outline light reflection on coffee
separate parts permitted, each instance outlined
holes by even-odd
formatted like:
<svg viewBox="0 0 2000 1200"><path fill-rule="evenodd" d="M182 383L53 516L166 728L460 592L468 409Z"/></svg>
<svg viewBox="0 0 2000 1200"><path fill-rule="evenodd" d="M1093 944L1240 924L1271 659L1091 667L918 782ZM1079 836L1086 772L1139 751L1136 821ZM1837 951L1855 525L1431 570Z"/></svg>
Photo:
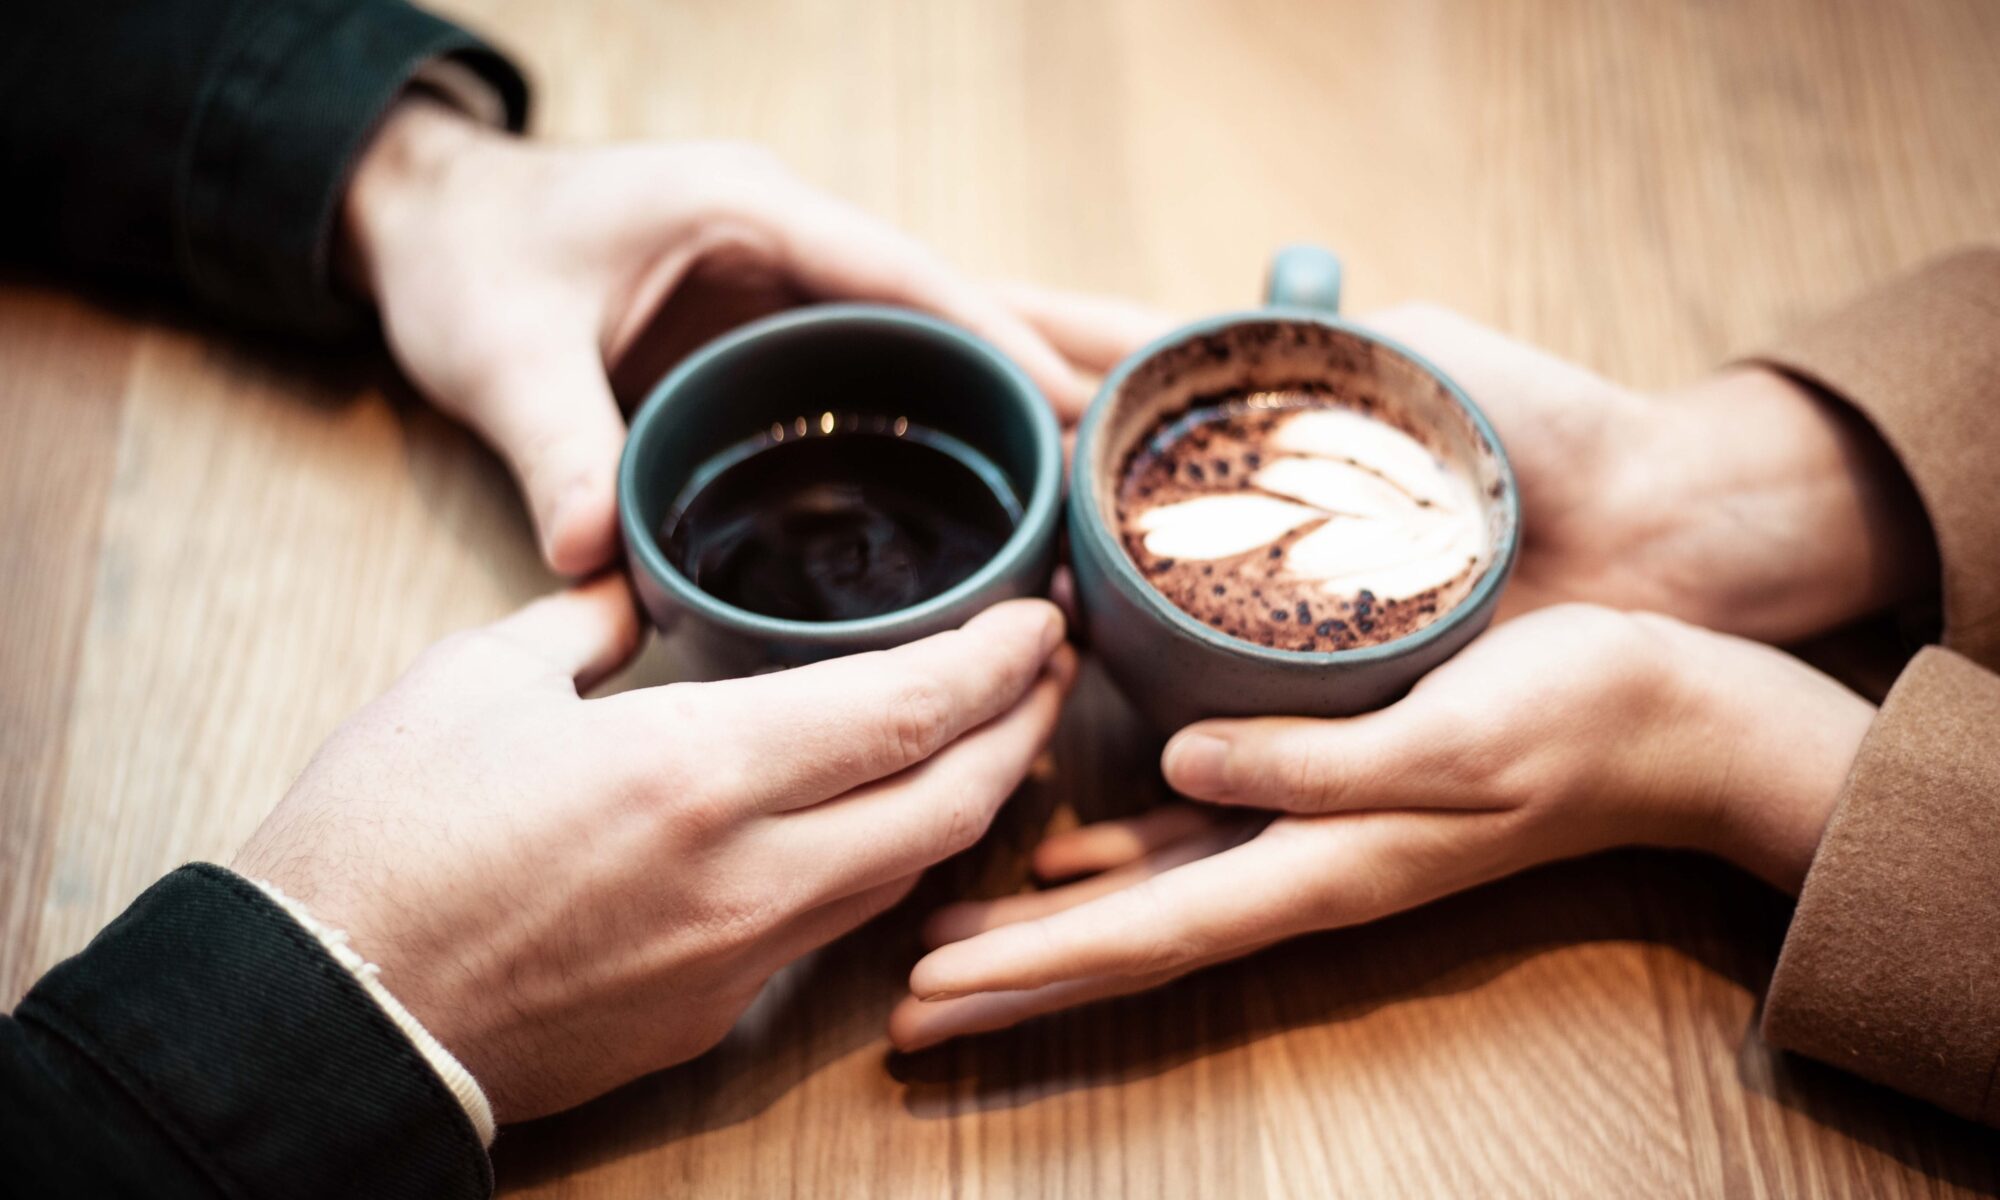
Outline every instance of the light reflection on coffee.
<svg viewBox="0 0 2000 1200"><path fill-rule="evenodd" d="M1474 484L1421 439L1421 431L1400 426L1366 399L1351 405L1323 386L1203 396L1149 430L1125 465L1117 496L1120 533L1126 550L1152 585L1183 611L1231 636L1273 648L1326 651L1377 644L1415 632L1463 599L1484 570L1490 551L1486 517Z"/></svg>

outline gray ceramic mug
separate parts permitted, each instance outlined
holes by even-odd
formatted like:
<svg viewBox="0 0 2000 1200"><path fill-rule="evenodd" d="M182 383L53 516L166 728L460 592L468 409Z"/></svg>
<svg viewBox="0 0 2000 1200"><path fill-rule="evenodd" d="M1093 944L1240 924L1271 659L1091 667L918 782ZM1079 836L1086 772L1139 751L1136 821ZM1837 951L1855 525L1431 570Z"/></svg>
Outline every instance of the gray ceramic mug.
<svg viewBox="0 0 2000 1200"><path fill-rule="evenodd" d="M1045 593L1053 566L1060 505L1062 459L1059 426L1033 382L1001 352L963 329L920 313L876 305L839 304L808 307L756 321L705 345L656 384L633 421L620 465L618 495L623 539L635 585L644 607L692 678L721 678L892 646L956 627L995 602ZM996 556L959 584L913 606L871 618L820 622L775 618L731 604L699 589L667 558L658 535L667 512L705 462L761 430L834 411L893 414L960 439L1000 468L1021 503L1022 517Z"/></svg>
<svg viewBox="0 0 2000 1200"><path fill-rule="evenodd" d="M1273 258L1265 308L1206 319L1175 331L1136 352L1108 376L1080 427L1072 467L1068 527L1078 595L1091 648L1140 711L1164 731L1207 717L1269 715L1344 716L1378 708L1400 697L1417 679L1461 648L1488 625L1516 555L1521 519L1512 469L1488 420L1456 384L1418 354L1336 317L1341 275L1338 259L1316 247L1294 245ZM1347 650L1312 652L1269 648L1224 635L1178 608L1148 583L1125 551L1117 530L1116 490L1129 455L1164 415L1185 410L1195 398L1240 389L1278 389L1303 383L1366 386L1392 401L1434 435L1449 459L1476 482L1493 548L1484 573L1460 602L1424 627L1390 642Z"/></svg>

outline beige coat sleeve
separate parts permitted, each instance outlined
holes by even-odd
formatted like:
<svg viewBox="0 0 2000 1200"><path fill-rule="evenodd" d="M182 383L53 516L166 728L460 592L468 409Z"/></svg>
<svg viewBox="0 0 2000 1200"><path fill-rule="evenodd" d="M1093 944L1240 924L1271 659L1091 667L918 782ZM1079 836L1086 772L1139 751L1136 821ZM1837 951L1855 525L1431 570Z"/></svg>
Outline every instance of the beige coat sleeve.
<svg viewBox="0 0 2000 1200"><path fill-rule="evenodd" d="M1986 1123L2000 1125L2000 738L2000 481L2000 248L1956 253L1880 289L1756 357L1845 399L1868 418L1904 466L1925 506L1939 545L1945 645L1920 652L1898 679L1865 740L1814 859L1767 998L1763 1029L1770 1043L1824 1060Z"/></svg>

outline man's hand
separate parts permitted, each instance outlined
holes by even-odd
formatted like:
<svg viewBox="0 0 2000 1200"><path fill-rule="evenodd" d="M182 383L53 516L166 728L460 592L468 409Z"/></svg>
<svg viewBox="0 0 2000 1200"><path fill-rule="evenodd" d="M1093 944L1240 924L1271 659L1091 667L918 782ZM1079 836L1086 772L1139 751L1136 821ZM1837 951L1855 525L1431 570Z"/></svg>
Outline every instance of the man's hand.
<svg viewBox="0 0 2000 1200"><path fill-rule="evenodd" d="M1729 858L1785 890L1796 891L1875 709L1834 681L1775 649L1658 617L1564 604L1498 625L1384 711L1342 720L1268 719L1201 722L1177 734L1162 754L1167 782L1202 805L1172 807L1059 835L1040 846L1034 865L1044 879L1090 877L1051 890L947 907L932 918L926 939L937 948L912 970L911 995L891 1016L891 1039L906 1050L1014 1023L1040 1013L1143 988L1304 932L1366 922L1543 862L1630 843L1698 848Z"/></svg>
<svg viewBox="0 0 2000 1200"><path fill-rule="evenodd" d="M738 681L674 685L585 700L578 694L631 654L639 624L623 582L611 577L534 603L496 624L442 641L387 693L337 730L232 865L280 887L383 968L382 981L478 1078L503 1122L554 1112L713 1046L777 968L878 914L904 896L922 870L976 841L1050 736L1076 664L1056 608L1040 600L1003 603L956 630L898 648Z"/></svg>
<svg viewBox="0 0 2000 1200"><path fill-rule="evenodd" d="M1502 616L1569 600L1666 613L1707 627L1775 642L1800 640L1937 587L1936 549L1921 506L1898 464L1860 416L1769 370L1736 370L1665 397L1647 397L1438 307L1411 304L1357 319L1358 323L1418 351L1458 382L1489 416L1514 462L1522 495L1524 540ZM1021 287L1009 296L1018 309L1080 367L1102 371L1177 322L1121 302Z"/></svg>
<svg viewBox="0 0 2000 1200"><path fill-rule="evenodd" d="M1088 393L1058 354L1010 310L912 240L798 180L760 149L720 143L566 147L540 144L493 132L435 101L414 95L400 102L359 162L342 214L342 271L380 310L387 342L403 370L440 408L470 424L505 457L528 499L546 560L559 572L578 575L607 563L616 552L615 473L625 427L607 379L607 365L629 352L669 297L699 283L760 292L773 304L835 298L886 302L932 312L981 334L1016 360L1067 418L1081 410Z"/></svg>

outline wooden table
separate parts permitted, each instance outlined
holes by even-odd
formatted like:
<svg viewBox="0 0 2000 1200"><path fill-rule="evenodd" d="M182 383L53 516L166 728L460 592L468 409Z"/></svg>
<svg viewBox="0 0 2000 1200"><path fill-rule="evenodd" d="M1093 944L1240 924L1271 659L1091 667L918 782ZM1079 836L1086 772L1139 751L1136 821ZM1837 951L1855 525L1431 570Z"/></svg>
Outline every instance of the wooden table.
<svg viewBox="0 0 2000 1200"><path fill-rule="evenodd" d="M456 0L446 6L515 48L540 82L538 128L561 136L747 137L771 143L805 175L902 223L973 270L1135 295L1189 313L1249 301L1269 247L1316 238L1346 255L1352 307L1433 298L1636 384L1668 386L1897 267L2000 228L2000 8L1988 3L1424 3L734 0ZM1787 919L1783 901L1736 872L1686 857L1628 854L1554 867L1364 929L1308 939L1159 991L903 1061L886 1058L881 1022L913 955L913 906L784 976L721 1050L571 1114L503 1135L497 1153L504 1191L549 1196L1928 1195L2000 1188L1994 1135L1823 1067L1774 1055L1755 1036L1757 1006ZM423 644L549 587L508 480L464 432L379 386L379 362L272 351L190 318L14 281L0 287L0 979L8 1001L173 864L228 855L340 716L378 692ZM1148 748L1102 680L1089 681L1064 726L1053 777L1029 788L988 844L926 886L924 899L1019 881L1018 851L1053 809L1101 813L1150 800Z"/></svg>

